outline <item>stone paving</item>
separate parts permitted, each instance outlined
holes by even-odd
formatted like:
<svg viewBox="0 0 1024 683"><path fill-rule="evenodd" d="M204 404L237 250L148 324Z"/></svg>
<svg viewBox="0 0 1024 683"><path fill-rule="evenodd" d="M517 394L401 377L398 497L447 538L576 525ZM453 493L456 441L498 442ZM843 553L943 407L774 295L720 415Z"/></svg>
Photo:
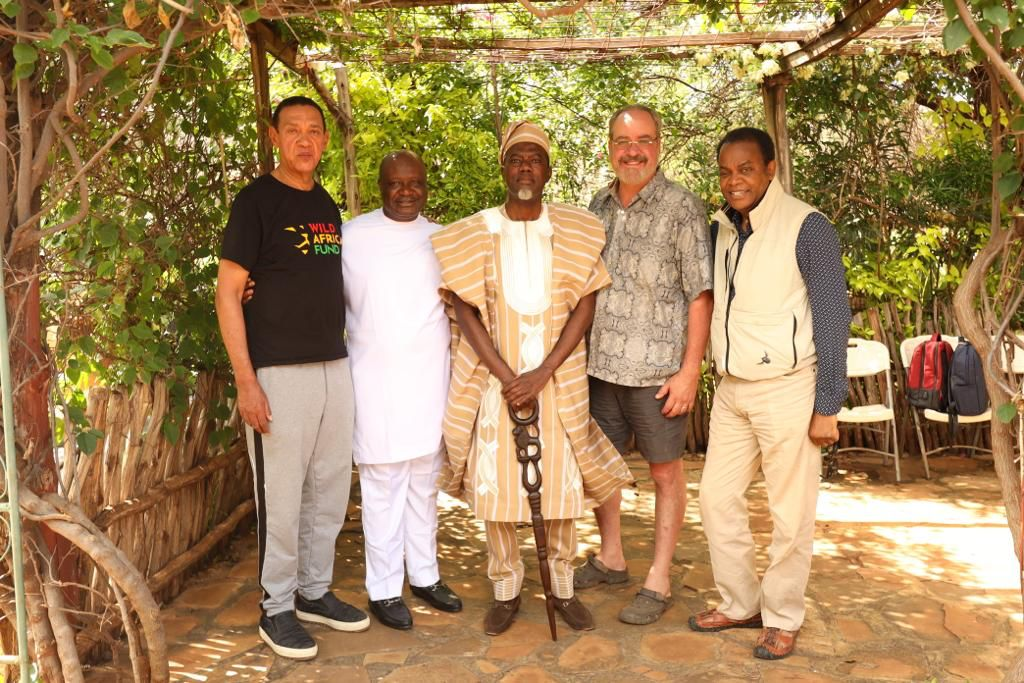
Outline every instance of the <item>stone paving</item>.
<svg viewBox="0 0 1024 683"><path fill-rule="evenodd" d="M550 640L532 548L524 552L528 567L523 606L512 629L497 638L483 635L481 622L490 600L482 529L462 504L442 495L439 540L442 575L465 600L464 612L454 615L434 611L405 591L416 622L412 631L394 631L375 622L366 633L344 635L316 625L310 628L319 643L319 656L313 662L297 663L275 657L257 638L256 542L251 530L233 543L227 558L192 580L190 587L163 610L173 681L277 681L317 683L499 681L503 683L661 681L998 681L1022 641L1021 598L1016 564L991 462L948 456L933 459L933 480L925 480L914 462L907 461L904 484L895 484L891 468L868 459L847 461L839 479L822 485L807 616L794 656L779 662L763 662L750 656L757 630L696 634L686 627L687 616L717 602L696 498L702 461L688 461L690 502L673 569L674 604L659 623L642 628L618 623L616 614L639 587L652 553L653 486L641 461L631 460L638 488L624 493L623 530L633 580L629 585L580 592L598 622L596 631L574 633L559 619L559 641ZM335 593L349 602L366 607L359 508L354 502L337 546ZM763 480L751 488L751 516L763 569L770 528ZM94 667L86 679L101 683L131 680L123 651L118 663ZM598 543L597 527L591 517L580 522L580 555ZM532 547L531 533L523 528L520 536Z"/></svg>

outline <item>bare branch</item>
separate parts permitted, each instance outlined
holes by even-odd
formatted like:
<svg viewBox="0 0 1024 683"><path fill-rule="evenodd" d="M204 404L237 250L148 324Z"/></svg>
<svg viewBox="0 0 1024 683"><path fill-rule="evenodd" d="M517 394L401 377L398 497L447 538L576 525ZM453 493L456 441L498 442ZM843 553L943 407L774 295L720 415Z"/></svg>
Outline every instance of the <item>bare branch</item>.
<svg viewBox="0 0 1024 683"><path fill-rule="evenodd" d="M85 174L77 172L79 188L79 209L72 217L60 224L43 230L39 232L40 239L60 232L78 223L88 215L90 208L90 194L88 180ZM83 164L77 149L58 119L55 119L53 124L71 159L76 171L81 171Z"/></svg>
<svg viewBox="0 0 1024 683"><path fill-rule="evenodd" d="M1013 90L1021 100L1024 100L1024 84L1017 75L1008 65L997 50L987 39L978 27L966 5L964 0L955 0L959 16L978 45L988 58L994 70L1008 82Z"/></svg>
<svg viewBox="0 0 1024 683"><path fill-rule="evenodd" d="M17 186L15 191L16 213L16 221L20 223L27 219L31 212L31 174L33 147L32 126L32 117L33 111L29 78L16 79L19 150L19 166L17 176ZM18 12L16 23L19 30L23 31L27 29L28 16L26 11ZM19 43L25 43L24 38L20 38Z"/></svg>
<svg viewBox="0 0 1024 683"><path fill-rule="evenodd" d="M537 7L529 0L517 0L529 13L542 20L556 16L569 16L584 8L590 0L578 0L570 5L566 5L550 9L541 9Z"/></svg>
<svg viewBox="0 0 1024 683"><path fill-rule="evenodd" d="M187 13L181 12L173 28L168 34L159 60L155 69L148 89L128 120L93 155L62 188L52 195L44 206L33 215L24 219L19 215L19 224L12 235L11 243L8 254L13 254L20 250L38 242L41 237L40 231L33 228L40 218L53 209L57 204L84 175L137 123L154 97L159 86L159 81L178 36L187 19ZM188 8L192 7L195 0L188 0Z"/></svg>

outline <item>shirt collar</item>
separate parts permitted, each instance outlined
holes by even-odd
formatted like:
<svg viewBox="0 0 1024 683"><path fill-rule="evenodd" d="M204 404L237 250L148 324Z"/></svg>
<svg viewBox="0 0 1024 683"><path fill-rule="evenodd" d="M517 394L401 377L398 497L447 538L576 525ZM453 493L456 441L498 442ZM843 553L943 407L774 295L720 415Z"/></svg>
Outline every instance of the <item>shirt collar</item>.
<svg viewBox="0 0 1024 683"><path fill-rule="evenodd" d="M534 229L542 236L549 237L553 234L553 228L550 221L546 202L542 207L541 215L536 219L529 221L513 221L506 216L503 210L503 206L489 208L482 212L488 231L493 234L502 232L505 228L522 223Z"/></svg>
<svg viewBox="0 0 1024 683"><path fill-rule="evenodd" d="M668 181L659 166L654 175L642 189L637 194L630 206L636 205L641 202L658 195L668 182ZM617 190L619 182L618 177L607 186L608 196L610 200L621 206Z"/></svg>

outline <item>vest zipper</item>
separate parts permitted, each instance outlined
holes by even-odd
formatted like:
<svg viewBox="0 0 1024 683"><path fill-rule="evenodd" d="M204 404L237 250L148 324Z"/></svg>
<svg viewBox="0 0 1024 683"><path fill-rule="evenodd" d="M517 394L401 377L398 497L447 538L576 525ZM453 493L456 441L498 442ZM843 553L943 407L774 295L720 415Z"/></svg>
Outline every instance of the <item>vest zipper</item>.
<svg viewBox="0 0 1024 683"><path fill-rule="evenodd" d="M742 252L742 246L737 246L737 258L730 274L730 253L731 247L739 244L738 234L732 245L726 251L726 269L727 291L727 302L724 325L726 344L725 359L725 372L728 373L729 369L729 362L731 346L729 334L729 320L732 301L735 295L735 289L734 280L738 266L738 262Z"/></svg>
<svg viewBox="0 0 1024 683"><path fill-rule="evenodd" d="M797 318L795 314L793 314L793 327L792 338L793 360L793 364L792 366L795 370L797 363L797 352L796 343L795 339L797 331Z"/></svg>

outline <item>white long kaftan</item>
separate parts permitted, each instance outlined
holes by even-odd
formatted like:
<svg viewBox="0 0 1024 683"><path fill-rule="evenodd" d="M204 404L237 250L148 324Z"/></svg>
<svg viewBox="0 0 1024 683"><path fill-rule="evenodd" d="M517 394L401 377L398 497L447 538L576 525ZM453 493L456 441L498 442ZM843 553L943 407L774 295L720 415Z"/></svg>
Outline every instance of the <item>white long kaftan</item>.
<svg viewBox="0 0 1024 683"><path fill-rule="evenodd" d="M441 284L440 268L429 237L441 227L420 216L412 223L389 220L380 209L345 222L342 228L342 254L347 333L355 401L354 459L357 464L379 464L399 462L439 452L450 374L450 327L438 290Z"/></svg>

